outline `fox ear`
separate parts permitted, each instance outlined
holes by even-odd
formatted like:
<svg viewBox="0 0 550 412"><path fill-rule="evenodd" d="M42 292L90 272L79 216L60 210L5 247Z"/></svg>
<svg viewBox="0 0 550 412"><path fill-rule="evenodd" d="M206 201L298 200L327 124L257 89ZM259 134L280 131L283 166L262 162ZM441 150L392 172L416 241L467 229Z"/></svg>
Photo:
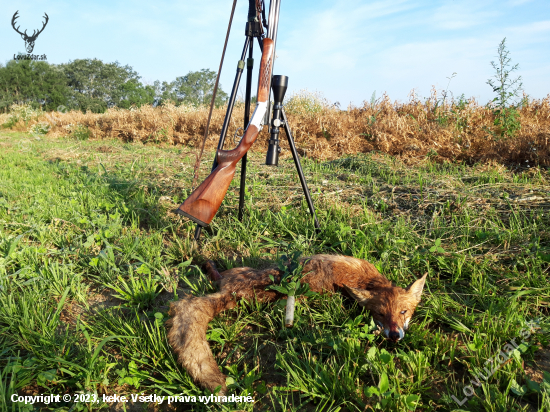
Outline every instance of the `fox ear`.
<svg viewBox="0 0 550 412"><path fill-rule="evenodd" d="M373 296L369 291L361 289L349 287L345 284L344 287L351 297L355 299L358 303L361 306L365 306L366 304Z"/></svg>
<svg viewBox="0 0 550 412"><path fill-rule="evenodd" d="M422 277L411 284L406 290L419 302L421 299L422 292L425 284L426 278L428 273L426 272Z"/></svg>

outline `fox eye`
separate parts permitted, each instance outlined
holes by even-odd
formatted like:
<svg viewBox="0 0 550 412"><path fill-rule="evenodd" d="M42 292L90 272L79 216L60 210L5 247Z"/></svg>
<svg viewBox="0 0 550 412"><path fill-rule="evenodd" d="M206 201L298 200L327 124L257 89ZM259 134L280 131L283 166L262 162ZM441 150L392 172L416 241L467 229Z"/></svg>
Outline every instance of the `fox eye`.
<svg viewBox="0 0 550 412"><path fill-rule="evenodd" d="M399 313L404 314L407 312L407 311L408 310L404 310Z"/></svg>

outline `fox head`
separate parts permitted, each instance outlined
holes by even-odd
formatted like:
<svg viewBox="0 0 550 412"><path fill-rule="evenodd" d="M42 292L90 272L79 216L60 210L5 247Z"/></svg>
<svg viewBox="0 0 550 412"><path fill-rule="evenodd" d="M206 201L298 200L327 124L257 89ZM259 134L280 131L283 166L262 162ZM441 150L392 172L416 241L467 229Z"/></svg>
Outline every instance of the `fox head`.
<svg viewBox="0 0 550 412"><path fill-rule="evenodd" d="M403 338L408 327L411 318L417 306L420 301L427 274L414 282L405 289L398 287L391 286L387 287L380 287L368 290L359 289L345 286L345 288L351 296L357 301L360 306L364 307L370 311L376 324L382 328L387 339L397 342Z"/></svg>

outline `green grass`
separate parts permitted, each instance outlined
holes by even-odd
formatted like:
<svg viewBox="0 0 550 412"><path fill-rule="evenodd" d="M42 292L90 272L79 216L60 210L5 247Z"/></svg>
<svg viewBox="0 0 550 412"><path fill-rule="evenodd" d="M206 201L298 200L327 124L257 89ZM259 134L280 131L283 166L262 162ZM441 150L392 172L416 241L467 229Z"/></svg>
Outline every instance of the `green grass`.
<svg viewBox="0 0 550 412"><path fill-rule="evenodd" d="M211 322L207 335L219 366L233 379L232 394L254 397L255 403L158 405L60 402L34 404L34 410L175 410L221 410L340 411L389 410L550 411L549 339L550 173L543 169L509 169L495 166L433 163L428 157L408 165L397 159L374 153L319 163L302 159L323 231L316 234L290 157L284 157L277 168L262 166L263 155L250 155L245 220L237 221L238 179L234 181L211 227L203 231L200 248L193 245L194 224L170 212L190 193L194 160L191 149L105 141L36 139L24 134L1 132L0 139L0 411L31 411L33 407L11 402L11 395L143 394L201 396L209 394L195 385L178 363L167 342L165 325L169 302L190 293L199 295L215 290L198 268L207 256L223 268L274 265L278 256L292 252L346 254L371 261L391 280L404 287L428 271L428 278L423 298L404 340L394 345L377 334L369 314L343 295L318 295L297 303L294 329L284 329L284 306L245 301ZM526 322L540 318L538 332L478 388L468 402L459 407L450 396L463 400L463 391L511 339L518 338ZM212 154L206 154L200 178L207 176Z"/></svg>

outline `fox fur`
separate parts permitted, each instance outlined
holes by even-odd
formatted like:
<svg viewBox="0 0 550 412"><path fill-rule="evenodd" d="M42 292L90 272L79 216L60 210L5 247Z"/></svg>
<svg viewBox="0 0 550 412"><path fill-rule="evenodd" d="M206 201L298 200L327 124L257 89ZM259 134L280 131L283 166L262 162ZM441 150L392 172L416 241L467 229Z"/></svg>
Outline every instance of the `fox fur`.
<svg viewBox="0 0 550 412"><path fill-rule="evenodd" d="M271 283L270 274L278 284L282 273L276 267L260 270L247 267L235 268L219 273L212 262L207 262L206 267L209 277L219 285L219 292L200 297L187 297L171 304L168 339L182 365L199 385L213 391L220 385L222 394L226 393L226 376L220 372L206 339L206 333L209 322L222 311L235 307L237 300L243 299L264 301L275 301L285 296L273 290L265 290ZM304 276L301 281L307 283L313 292L332 292L343 289L363 307L370 310L375 321L384 331L385 337L395 341L402 339L414 311L420 300L427 273L405 289L395 286L386 278L369 262L351 257L328 255L316 255L302 260Z"/></svg>

